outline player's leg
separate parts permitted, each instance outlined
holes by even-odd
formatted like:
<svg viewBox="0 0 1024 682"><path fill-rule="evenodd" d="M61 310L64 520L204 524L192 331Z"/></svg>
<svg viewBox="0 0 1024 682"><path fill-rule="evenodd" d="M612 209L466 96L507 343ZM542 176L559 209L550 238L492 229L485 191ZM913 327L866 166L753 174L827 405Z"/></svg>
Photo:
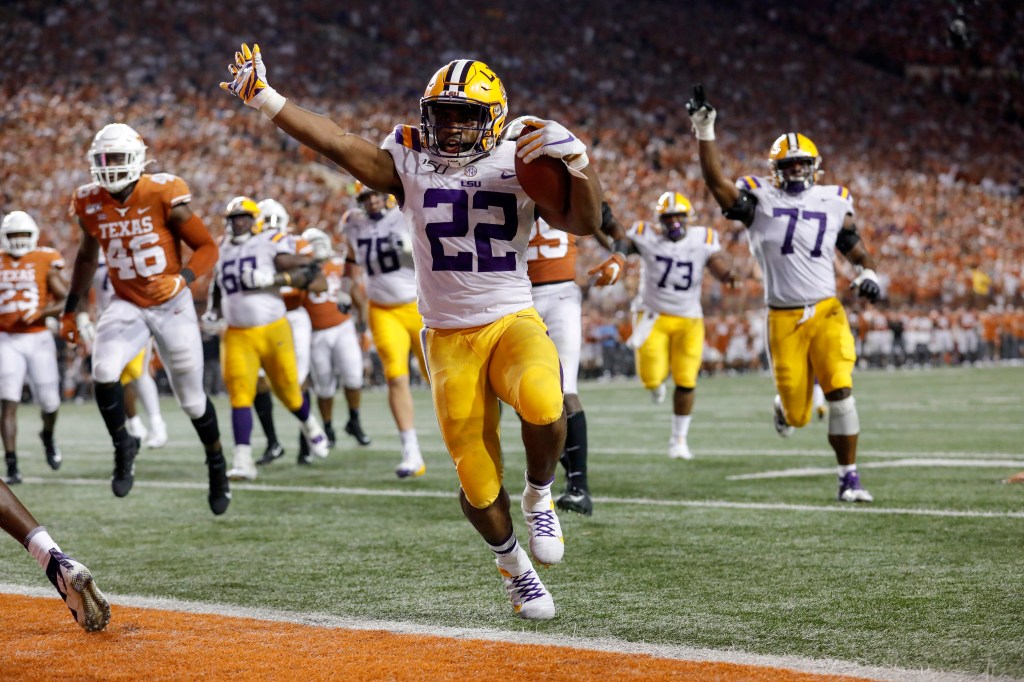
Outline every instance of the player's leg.
<svg viewBox="0 0 1024 682"><path fill-rule="evenodd" d="M91 572L82 564L63 553L47 531L21 503L5 483L0 482L0 527L23 545L37 561L68 607L74 619L87 631L98 631L103 629L110 620L110 607L105 597L95 584Z"/></svg>
<svg viewBox="0 0 1024 682"><path fill-rule="evenodd" d="M693 456L688 446L687 438L692 416L696 385L700 367L705 335L703 318L671 318L674 323L674 328L670 336L670 362L675 389L673 396L673 415L672 434L669 444L669 458L691 460Z"/></svg>
<svg viewBox="0 0 1024 682"><path fill-rule="evenodd" d="M848 502L871 502L874 498L862 486L856 464L857 443L860 429L859 418L852 392L852 373L856 360L854 340L844 310L837 298L818 305L828 306L826 315L816 321L815 333L810 342L810 359L829 405L828 440L835 453L838 467L839 483L838 500Z"/></svg>
<svg viewBox="0 0 1024 682"><path fill-rule="evenodd" d="M141 376L146 353L145 346L128 364L121 373L120 382L123 388L126 420L126 428L129 434L140 442L147 437L148 431L137 409L138 394L134 383Z"/></svg>
<svg viewBox="0 0 1024 682"><path fill-rule="evenodd" d="M298 381L304 400L310 403L311 395L308 386L310 367L312 330L312 324L307 310L303 306L295 309L287 311L286 315L292 334ZM300 432L298 441L300 461L304 459L308 464L310 455L309 447L304 435ZM330 431L327 424L323 424L324 430L328 440L328 448L332 447L336 439L331 426Z"/></svg>
<svg viewBox="0 0 1024 682"><path fill-rule="evenodd" d="M644 387L649 390L655 403L661 403L664 399L664 383L669 373L669 322L660 315L654 323L642 345L636 351L635 356L637 373Z"/></svg>
<svg viewBox="0 0 1024 682"><path fill-rule="evenodd" d="M142 310L127 302L115 297L101 315L97 325L92 357L92 374L97 405L114 445L115 466L112 478L112 488L115 496L122 497L130 493L134 480L134 462L138 449L138 443L127 431L124 393L120 378L124 369L143 347L149 338L150 332Z"/></svg>
<svg viewBox="0 0 1024 682"><path fill-rule="evenodd" d="M259 346L262 342L254 330L228 327L222 338L222 372L232 411L232 429L234 443L232 465L226 474L230 480L254 480L258 474L252 458L251 445L251 436L253 428L251 408L256 395L260 359Z"/></svg>
<svg viewBox="0 0 1024 682"><path fill-rule="evenodd" d="M811 415L813 384L808 352L809 344L808 325L814 321L806 316L816 314L806 309L791 310L770 310L768 316L768 359L777 392L774 401L774 424L777 432L784 437L791 435L793 429L804 426L809 422Z"/></svg>
<svg viewBox="0 0 1024 682"><path fill-rule="evenodd" d="M418 349L417 361L422 359L418 329L411 329L419 316L414 310L415 318L410 316L406 306L391 308L371 304L369 310L369 327L382 364L388 392L388 403L399 433L402 445L401 460L394 473L400 478L416 477L425 474L425 464L422 458L414 423L414 412L409 373L409 360L414 348Z"/></svg>
<svg viewBox="0 0 1024 682"><path fill-rule="evenodd" d="M23 480L18 467L16 450L17 428L16 410L21 398L27 367L27 359L17 341L20 336L0 331L0 431L5 453L6 476L4 480L10 485L19 484Z"/></svg>
<svg viewBox="0 0 1024 682"><path fill-rule="evenodd" d="M354 322L350 318L336 327L336 338L333 344L333 354L335 371L341 378L349 414L344 431L351 436L362 446L369 446L373 441L364 431L360 420L361 393L363 378L363 356Z"/></svg>
<svg viewBox="0 0 1024 682"><path fill-rule="evenodd" d="M261 345L259 347L259 358L275 395L299 421L302 434L309 446L310 451L315 457L325 458L330 453L327 438L320 423L312 412L308 394L304 394L299 382L291 328L287 321L282 319L260 328Z"/></svg>
<svg viewBox="0 0 1024 682"><path fill-rule="evenodd" d="M230 491L222 448L216 411L204 390L203 379L204 372L202 339L191 291L186 288L171 301L146 310L147 323L164 367L167 371L172 390L179 404L190 419L205 451L205 462L208 472L208 502L212 512L219 515L225 512L230 502Z"/></svg>
<svg viewBox="0 0 1024 682"><path fill-rule="evenodd" d="M564 550L564 542L551 495L551 487L565 441L566 421L561 388L561 375L557 352L540 317L532 309L502 318L504 328L496 341L488 368L488 380L495 394L514 409L521 418L521 431L526 453L526 484L523 495L522 508L530 533L530 548L534 558L546 565L561 562Z"/></svg>
<svg viewBox="0 0 1024 682"><path fill-rule="evenodd" d="M460 504L464 514L492 551L516 613L527 619L549 619L555 615L553 600L538 578L527 553L519 544L513 529L508 495L502 485L502 466L498 427L500 417L497 398L490 387L485 370L495 336L494 324L481 330L467 331L425 329L424 350L434 405L442 437L455 464L460 483Z"/></svg>
<svg viewBox="0 0 1024 682"><path fill-rule="evenodd" d="M333 344L337 334L337 327L313 331L311 345L310 377L313 392L316 396L321 416L325 424L330 420L333 413L333 399L338 387L338 377L335 369L333 351ZM307 464L311 463L307 444L304 450L300 447L298 464ZM304 437L299 445L306 445Z"/></svg>
<svg viewBox="0 0 1024 682"><path fill-rule="evenodd" d="M60 381L57 363L57 352L54 337L48 332L25 335L21 342L28 345L25 349L27 361L27 379L36 401L40 406L42 429L39 435L42 441L47 462L51 469L58 470L62 462L62 455L54 440L54 432L60 401Z"/></svg>
<svg viewBox="0 0 1024 682"><path fill-rule="evenodd" d="M144 444L149 448L157 449L163 447L168 439L166 425L161 412L157 385L150 372L150 365L152 357L153 346L152 339L146 346L141 371L134 383L136 392L148 417L149 423L149 435Z"/></svg>
<svg viewBox="0 0 1024 682"><path fill-rule="evenodd" d="M266 447L262 456L255 464L264 465L272 462L285 454L284 450L277 437L273 414L273 404L271 387L267 380L264 372L261 367L258 374L256 389L253 405L259 422L265 435Z"/></svg>

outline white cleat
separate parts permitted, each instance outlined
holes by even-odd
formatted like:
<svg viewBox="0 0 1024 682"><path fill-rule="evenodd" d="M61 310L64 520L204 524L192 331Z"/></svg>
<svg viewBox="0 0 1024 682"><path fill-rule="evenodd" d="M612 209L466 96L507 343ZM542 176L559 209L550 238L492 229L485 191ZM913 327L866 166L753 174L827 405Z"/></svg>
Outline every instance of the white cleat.
<svg viewBox="0 0 1024 682"><path fill-rule="evenodd" d="M656 388L650 391L653 404L661 404L665 401L667 393L666 385L663 383Z"/></svg>
<svg viewBox="0 0 1024 682"><path fill-rule="evenodd" d="M529 533L529 545L532 556L542 565L550 565L560 563L564 554L564 539L550 491L545 495L539 495L528 483L522 497L522 509Z"/></svg>
<svg viewBox="0 0 1024 682"><path fill-rule="evenodd" d="M325 432L319 422L314 416L310 415L307 420L300 425L302 431L309 446L310 453L316 457L322 459L327 458L330 452L330 442Z"/></svg>
<svg viewBox="0 0 1024 682"><path fill-rule="evenodd" d="M51 549L49 562L46 572L47 576L67 605L73 617L86 631L93 632L103 630L110 620L111 612L108 601L96 586L89 569L79 562L55 549Z"/></svg>
<svg viewBox="0 0 1024 682"><path fill-rule="evenodd" d="M252 458L250 445L236 445L234 449L232 465L231 469L227 472L227 476L230 480L237 481L252 481L257 479L258 471Z"/></svg>
<svg viewBox="0 0 1024 682"><path fill-rule="evenodd" d="M139 415L134 416L136 417L127 418L125 422L125 428L128 434L140 441L147 439L148 431Z"/></svg>
<svg viewBox="0 0 1024 682"><path fill-rule="evenodd" d="M516 613L521 618L531 620L546 620L554 618L556 612L552 597L540 580L532 565L520 548L520 559L513 565L503 566L501 562L497 562L498 569L502 577L504 586Z"/></svg>
<svg viewBox="0 0 1024 682"><path fill-rule="evenodd" d="M670 441L668 455L670 459L692 460L694 456L690 450L685 440L678 440L674 439Z"/></svg>
<svg viewBox="0 0 1024 682"><path fill-rule="evenodd" d="M395 471L397 477L402 479L422 476L427 471L419 449L403 449L402 458L401 462Z"/></svg>
<svg viewBox="0 0 1024 682"><path fill-rule="evenodd" d="M152 423L149 435L144 441L147 448L154 449L162 448L168 441L168 436L166 426L162 421L158 423Z"/></svg>
<svg viewBox="0 0 1024 682"><path fill-rule="evenodd" d="M774 405L773 424L778 434L783 438L787 438L793 434L795 428L787 423L785 417L780 396L776 394L773 405Z"/></svg>

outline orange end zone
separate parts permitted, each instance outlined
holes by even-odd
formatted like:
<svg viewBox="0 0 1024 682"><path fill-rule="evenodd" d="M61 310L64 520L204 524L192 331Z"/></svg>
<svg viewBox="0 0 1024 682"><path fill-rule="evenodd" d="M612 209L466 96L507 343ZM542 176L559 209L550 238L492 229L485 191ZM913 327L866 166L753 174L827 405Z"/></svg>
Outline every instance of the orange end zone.
<svg viewBox="0 0 1024 682"><path fill-rule="evenodd" d="M280 622L115 606L110 625L101 633L87 634L74 624L62 602L55 600L0 593L0 645L3 679L158 679L209 678L380 679L534 679L547 678L665 680L686 678L717 681L784 680L815 682L856 679L726 663L680 661L643 655L421 635L402 635L381 631L330 629Z"/></svg>

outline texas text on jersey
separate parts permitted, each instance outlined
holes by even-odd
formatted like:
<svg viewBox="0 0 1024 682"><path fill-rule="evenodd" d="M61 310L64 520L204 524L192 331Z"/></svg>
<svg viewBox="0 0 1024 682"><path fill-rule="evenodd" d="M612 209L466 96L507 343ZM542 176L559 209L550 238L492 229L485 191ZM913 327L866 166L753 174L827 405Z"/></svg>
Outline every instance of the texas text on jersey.
<svg viewBox="0 0 1024 682"><path fill-rule="evenodd" d="M24 319L33 317L48 304L50 296L47 278L51 268L64 268L65 261L59 252L47 247L39 247L17 259L5 252L0 251L0 331L12 333L34 333L46 330L45 321L41 316L29 323Z"/></svg>

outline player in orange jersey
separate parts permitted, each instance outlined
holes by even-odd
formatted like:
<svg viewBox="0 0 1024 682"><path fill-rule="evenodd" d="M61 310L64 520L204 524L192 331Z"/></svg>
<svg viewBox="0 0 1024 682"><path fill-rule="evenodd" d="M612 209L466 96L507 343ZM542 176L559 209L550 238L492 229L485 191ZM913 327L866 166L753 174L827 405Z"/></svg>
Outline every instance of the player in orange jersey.
<svg viewBox="0 0 1024 682"><path fill-rule="evenodd" d="M43 321L45 317L58 315L67 294L67 285L61 273L65 264L61 254L50 248L37 246L39 230L31 215L22 211L14 211L7 215L0 226L0 425L7 469L6 483L17 484L22 480L17 464L16 445L17 426L16 413L26 378L41 409L43 426L41 434L49 466L56 471L61 465L61 454L53 440L53 431L60 402L59 377L54 340Z"/></svg>
<svg viewBox="0 0 1024 682"><path fill-rule="evenodd" d="M94 182L80 187L73 196L70 213L76 217L82 233L61 326L61 335L71 343L80 340L75 317L96 269L99 249L104 250L115 295L97 324L92 370L97 402L115 448L115 466L112 479L113 493L121 498L129 493L134 481L134 460L139 446L125 428L124 393L119 380L124 368L153 335L176 397L193 424L205 448L209 479L209 506L215 515L226 511L230 497L216 414L203 388L203 357L200 331L189 283L214 268L219 249L202 220L190 210L191 194L184 180L166 173L144 174L146 147L138 133L126 124L114 123L97 132L87 157ZM182 241L194 251L189 261L183 264L181 254Z"/></svg>

